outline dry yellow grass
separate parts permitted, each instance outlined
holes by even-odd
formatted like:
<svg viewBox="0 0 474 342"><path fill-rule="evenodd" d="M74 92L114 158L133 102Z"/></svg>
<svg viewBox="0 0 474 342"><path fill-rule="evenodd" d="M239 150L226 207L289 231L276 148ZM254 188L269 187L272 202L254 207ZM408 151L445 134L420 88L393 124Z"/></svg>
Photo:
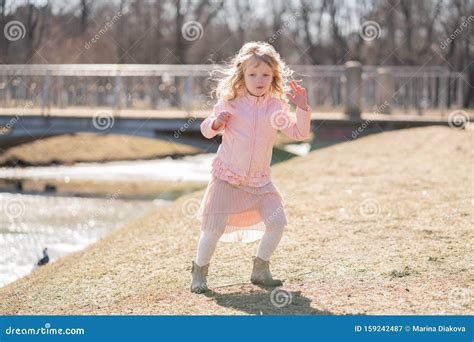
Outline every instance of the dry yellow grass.
<svg viewBox="0 0 474 342"><path fill-rule="evenodd" d="M286 197L286 210L289 221L284 237L272 260L273 273L287 280L283 288L292 294L292 303L280 309L271 304L269 290L250 285L251 256L257 244L220 244L210 268L209 285L214 291L207 295L191 294L188 290L190 275L188 267L194 256L199 230L196 219L182 208L192 208L203 195L203 191L189 194L110 234L96 244L37 270L30 275L0 289L0 314L8 314L240 314L473 314L473 229L473 131L462 131L439 127L428 127L377 134L317 151L303 158L296 158L273 167L273 180Z"/></svg>
<svg viewBox="0 0 474 342"><path fill-rule="evenodd" d="M76 162L99 162L119 160L126 160L149 159L172 155L180 155L197 154L201 150L187 145L172 143L167 141L124 135L101 135L85 133L74 135L64 135L46 138L29 143L16 146L9 149L0 155L0 165L10 164L14 161L20 161L28 165L49 165L53 163L62 164L72 164Z"/></svg>

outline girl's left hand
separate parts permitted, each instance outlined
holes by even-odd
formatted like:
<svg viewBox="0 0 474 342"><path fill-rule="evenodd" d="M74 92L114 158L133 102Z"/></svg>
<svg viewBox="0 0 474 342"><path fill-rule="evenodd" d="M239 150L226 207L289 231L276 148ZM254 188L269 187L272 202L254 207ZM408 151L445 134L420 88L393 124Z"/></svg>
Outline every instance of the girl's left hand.
<svg viewBox="0 0 474 342"><path fill-rule="evenodd" d="M290 101L294 103L297 106L304 110L307 110L308 106L307 101L307 95L306 90L305 88L300 86L293 80L289 84L294 94L288 93L286 94Z"/></svg>

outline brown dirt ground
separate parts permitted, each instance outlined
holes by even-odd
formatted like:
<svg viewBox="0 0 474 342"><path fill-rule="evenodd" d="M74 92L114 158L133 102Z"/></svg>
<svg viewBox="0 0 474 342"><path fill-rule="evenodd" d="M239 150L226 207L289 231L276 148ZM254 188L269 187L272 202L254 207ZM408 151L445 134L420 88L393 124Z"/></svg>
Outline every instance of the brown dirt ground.
<svg viewBox="0 0 474 342"><path fill-rule="evenodd" d="M30 275L0 289L0 314L156 314L161 315L230 314L303 314L308 315L331 314L473 314L474 254L473 214L474 198L474 135L472 130L461 131L442 127L428 127L382 133L337 145L276 165L272 169L274 182L284 195L289 223L280 245L272 259L272 273L287 280L282 288L292 294L292 303L281 308L271 304L270 291L250 284L251 258L258 244L219 244L210 268L209 285L214 291L206 295L191 294L188 289L190 281L189 267L194 255L199 232L198 222L192 214L203 195L203 190L182 197L166 207L160 208L136 221L113 232L92 246L36 270Z"/></svg>

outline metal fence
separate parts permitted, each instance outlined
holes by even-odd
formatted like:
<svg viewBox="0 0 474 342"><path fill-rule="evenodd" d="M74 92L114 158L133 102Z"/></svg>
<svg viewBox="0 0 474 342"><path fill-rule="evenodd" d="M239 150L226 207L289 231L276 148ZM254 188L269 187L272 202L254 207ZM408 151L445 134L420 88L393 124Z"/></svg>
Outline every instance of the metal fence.
<svg viewBox="0 0 474 342"><path fill-rule="evenodd" d="M0 65L0 106L6 108L35 108L106 107L117 109L135 109L142 110L178 108L190 111L201 108L210 100L209 95L211 84L208 78L215 65L177 65L73 64L59 64L57 65ZM464 73L451 72L443 67L382 67L389 72L394 80L390 90L391 107L404 112L416 111L419 115L431 109L443 113L447 108L461 108L467 88L467 77ZM308 91L310 105L316 110L320 109L340 111L344 104L345 93L344 80L345 65L336 66L293 66L297 78L301 78ZM363 111L373 111L377 105L377 89L383 86L379 81L379 68L375 66L362 66L362 78L361 105Z"/></svg>

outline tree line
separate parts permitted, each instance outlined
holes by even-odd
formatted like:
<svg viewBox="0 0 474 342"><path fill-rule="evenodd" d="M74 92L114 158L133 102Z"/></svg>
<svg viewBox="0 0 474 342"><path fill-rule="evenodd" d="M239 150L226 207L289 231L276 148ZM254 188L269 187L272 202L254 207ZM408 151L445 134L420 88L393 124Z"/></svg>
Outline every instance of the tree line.
<svg viewBox="0 0 474 342"><path fill-rule="evenodd" d="M248 40L270 41L288 63L320 65L342 64L349 60L357 60L366 65L397 65L444 66L453 71L466 72L469 76L469 83L474 85L473 0L357 0L291 0L157 0L153 1L125 0L96 1L82 0L67 2L58 0L36 1L1 0L0 19L3 33L0 37L0 60L1 64L20 63L123 63L188 64L219 63L231 56ZM473 89L471 85L467 99L472 102ZM6 32L13 27L18 31ZM8 36L15 33L21 36Z"/></svg>

